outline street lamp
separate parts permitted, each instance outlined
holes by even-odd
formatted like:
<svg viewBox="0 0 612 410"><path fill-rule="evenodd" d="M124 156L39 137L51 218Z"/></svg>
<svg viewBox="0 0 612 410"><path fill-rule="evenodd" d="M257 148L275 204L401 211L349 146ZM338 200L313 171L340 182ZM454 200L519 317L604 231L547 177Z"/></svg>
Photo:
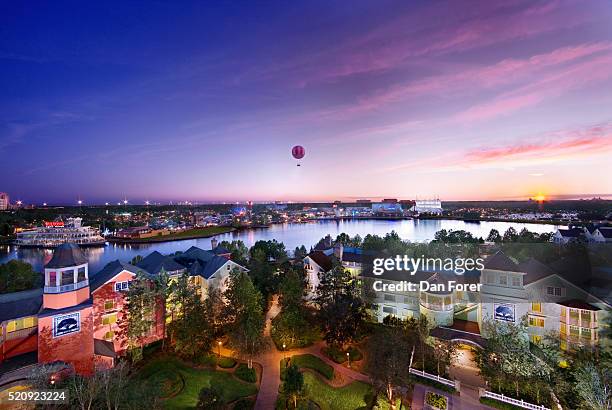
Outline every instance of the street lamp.
<svg viewBox="0 0 612 410"><path fill-rule="evenodd" d="M218 341L218 356L220 357L221 353L221 349L220 351L222 345L222 341Z"/></svg>
<svg viewBox="0 0 612 410"><path fill-rule="evenodd" d="M283 343L283 353L284 351L283 356L286 361L286 345L287 344Z"/></svg>
<svg viewBox="0 0 612 410"><path fill-rule="evenodd" d="M347 359L348 368L350 368L350 353L348 352L346 353Z"/></svg>

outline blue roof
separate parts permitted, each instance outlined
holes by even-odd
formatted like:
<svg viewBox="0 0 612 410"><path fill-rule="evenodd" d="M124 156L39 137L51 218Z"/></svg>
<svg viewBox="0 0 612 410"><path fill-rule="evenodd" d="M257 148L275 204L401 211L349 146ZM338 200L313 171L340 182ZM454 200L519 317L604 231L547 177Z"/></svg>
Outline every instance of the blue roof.
<svg viewBox="0 0 612 410"><path fill-rule="evenodd" d="M138 272L142 272L148 275L148 273L143 269L133 265L119 261L120 260L115 260L105 265L103 269L98 272L89 279L90 287L91 291L96 290L109 280L121 272L125 270L135 274Z"/></svg>

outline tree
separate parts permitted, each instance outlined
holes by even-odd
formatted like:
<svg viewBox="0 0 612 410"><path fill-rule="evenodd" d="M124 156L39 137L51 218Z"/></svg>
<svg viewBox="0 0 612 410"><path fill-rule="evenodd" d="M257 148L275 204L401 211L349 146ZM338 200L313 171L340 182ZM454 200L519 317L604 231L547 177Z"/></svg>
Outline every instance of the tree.
<svg viewBox="0 0 612 410"><path fill-rule="evenodd" d="M224 408L224 404L222 400L222 396L221 392L217 386L212 385L209 387L205 387L200 390L197 404L196 409L201 410L221 410Z"/></svg>
<svg viewBox="0 0 612 410"><path fill-rule="evenodd" d="M609 410L612 406L612 387L610 383L610 375L603 370L598 368L593 362L587 362L579 365L574 372L576 382L575 389L578 395L582 400L587 408L594 410Z"/></svg>
<svg viewBox="0 0 612 410"><path fill-rule="evenodd" d="M392 408L395 408L394 389L397 386L407 386L409 383L409 369L410 363L406 358L410 356L411 346L410 339L404 327L400 326L389 326L377 328L374 334L370 336L367 343L368 361L368 372L374 385L384 392Z"/></svg>
<svg viewBox="0 0 612 410"><path fill-rule="evenodd" d="M304 387L304 382L303 375L295 364L292 364L286 369L285 374L285 378L283 382L283 391L286 395L290 397L293 402L294 408L297 408L297 402L298 398L302 395Z"/></svg>
<svg viewBox="0 0 612 410"><path fill-rule="evenodd" d="M491 242L498 243L502 241L502 237L497 229L491 229L491 230L486 240L489 242Z"/></svg>
<svg viewBox="0 0 612 410"><path fill-rule="evenodd" d="M0 264L0 294L15 292L32 289L36 287L40 283L41 275L33 270L31 265L22 261L14 259L4 264Z"/></svg>
<svg viewBox="0 0 612 410"><path fill-rule="evenodd" d="M284 244L273 239L268 241L262 240L257 241L250 250L250 254L252 258L264 259L260 262L276 261L280 261L287 258L287 253Z"/></svg>
<svg viewBox="0 0 612 410"><path fill-rule="evenodd" d="M367 317L366 306L356 287L356 283L348 272L342 266L338 265L329 271L322 273L315 300L319 307L318 314L325 341L329 344L342 347L347 343L351 342L357 338Z"/></svg>
<svg viewBox="0 0 612 410"><path fill-rule="evenodd" d="M437 364L437 374L440 375L440 366L441 362L444 366L451 366L456 359L458 354L457 344L451 341L441 340L436 340L433 344L433 355L436 360Z"/></svg>
<svg viewBox="0 0 612 410"><path fill-rule="evenodd" d="M276 268L272 265L262 256L256 256L259 254L263 255L265 252L260 249L255 251L255 256L250 261L249 266L249 273L248 273L252 280L254 285L263 296L262 301L264 304L268 300L270 296L276 292L278 287L279 279Z"/></svg>
<svg viewBox="0 0 612 410"><path fill-rule="evenodd" d="M226 313L229 323L229 335L232 345L238 350L240 354L247 357L248 368L252 368L252 357L262 351L265 347L265 340L263 336L263 330L265 322L262 305L262 295L254 286L249 276L243 272L232 272L230 275L230 283L228 288L225 293L225 297L227 301L226 308Z"/></svg>
<svg viewBox="0 0 612 410"><path fill-rule="evenodd" d="M129 365L124 361L120 361L114 368L103 370L100 374L99 380L101 387L101 396L107 410L116 410L123 407L127 397L129 381Z"/></svg>
<svg viewBox="0 0 612 410"><path fill-rule="evenodd" d="M157 322L156 317L163 308L167 297L167 286L168 280L166 275L162 274L152 277L140 271L130 283L129 289L125 295L126 301L124 307L124 313L120 318L118 322L119 331L118 336L133 361L139 361L142 357L142 349L153 327Z"/></svg>
<svg viewBox="0 0 612 410"><path fill-rule="evenodd" d="M189 278L185 273L171 282L169 289L168 306L172 306L172 320L168 326L168 330L174 345L174 349L179 355L190 358L194 358L202 353L210 350L214 337L214 332L207 307L198 293L196 286L189 282Z"/></svg>
<svg viewBox="0 0 612 410"><path fill-rule="evenodd" d="M506 231L503 236L503 241L506 242L516 242L518 238L518 235L515 228L511 227L509 227Z"/></svg>
<svg viewBox="0 0 612 410"><path fill-rule="evenodd" d="M230 241L224 241L220 242L219 246L227 249L231 254L231 259L235 262L241 265L246 266L248 259L249 255L249 251L243 241L239 240Z"/></svg>
<svg viewBox="0 0 612 410"><path fill-rule="evenodd" d="M302 260L303 259L307 256L308 252L305 246L303 245L299 246L301 247L296 247L294 253L294 259L298 260Z"/></svg>

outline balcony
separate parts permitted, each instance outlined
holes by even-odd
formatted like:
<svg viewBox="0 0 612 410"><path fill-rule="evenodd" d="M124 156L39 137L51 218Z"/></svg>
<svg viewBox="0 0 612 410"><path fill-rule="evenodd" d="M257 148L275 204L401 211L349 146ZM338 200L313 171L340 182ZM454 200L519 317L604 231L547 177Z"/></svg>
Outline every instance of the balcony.
<svg viewBox="0 0 612 410"><path fill-rule="evenodd" d="M425 302L421 300L420 305L425 308L434 311L450 311L454 310L454 306L453 304L449 304L445 305L437 303L431 303Z"/></svg>
<svg viewBox="0 0 612 410"><path fill-rule="evenodd" d="M67 292L77 290L88 286L88 280L83 280L83 281L75 283L58 286L44 286L44 293L49 293L54 294Z"/></svg>

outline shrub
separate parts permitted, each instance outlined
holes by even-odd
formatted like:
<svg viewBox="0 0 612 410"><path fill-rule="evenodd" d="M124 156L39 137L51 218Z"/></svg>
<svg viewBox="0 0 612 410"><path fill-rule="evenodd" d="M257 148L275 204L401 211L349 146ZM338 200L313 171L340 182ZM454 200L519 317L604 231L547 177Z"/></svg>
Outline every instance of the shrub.
<svg viewBox="0 0 612 410"><path fill-rule="evenodd" d="M361 352L356 348L352 346L345 350L342 350L334 346L330 346L322 350L324 354L335 362L340 364L346 362L347 358L346 353L348 352L350 356L350 361L357 361L362 360L363 356Z"/></svg>
<svg viewBox="0 0 612 410"><path fill-rule="evenodd" d="M233 368L236 364L237 363L235 359L228 357L220 357L217 361L218 366L226 369Z"/></svg>
<svg viewBox="0 0 612 410"><path fill-rule="evenodd" d="M256 370L254 368L250 368L249 370L248 366L244 363L241 363L234 372L235 376L244 381L252 383L255 383L257 380Z"/></svg>
<svg viewBox="0 0 612 410"><path fill-rule="evenodd" d="M255 401L252 399L248 398L245 398L241 399L234 403L233 410L251 410L253 409L255 405Z"/></svg>
<svg viewBox="0 0 612 410"><path fill-rule="evenodd" d="M517 406L511 405L513 404L503 402L487 397L480 397L480 402L491 407L492 407L503 410L522 410L522 408Z"/></svg>
<svg viewBox="0 0 612 410"><path fill-rule="evenodd" d="M195 357L194 363L205 366L210 367L214 367L217 363L217 358L215 355L208 353Z"/></svg>
<svg viewBox="0 0 612 410"><path fill-rule="evenodd" d="M429 391L426 394L425 399L426 403L431 406L438 409L445 410L447 409L448 405L448 398L445 396Z"/></svg>
<svg viewBox="0 0 612 410"><path fill-rule="evenodd" d="M198 401L196 409L201 410L220 410L224 408L224 405L222 401L222 396L221 392L216 387L212 386L210 387L206 387L201 389L199 393Z"/></svg>

